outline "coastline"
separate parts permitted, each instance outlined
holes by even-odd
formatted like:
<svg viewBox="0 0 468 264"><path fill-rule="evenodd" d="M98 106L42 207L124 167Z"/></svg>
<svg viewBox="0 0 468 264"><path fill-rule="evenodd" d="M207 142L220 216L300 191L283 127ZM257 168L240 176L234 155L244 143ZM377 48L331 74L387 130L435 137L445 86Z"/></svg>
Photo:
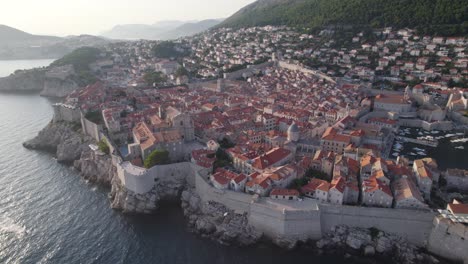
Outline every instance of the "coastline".
<svg viewBox="0 0 468 264"><path fill-rule="evenodd" d="M338 226L318 240L290 240L279 237L275 238L267 236L252 226L246 213L238 212L229 208L217 201L203 202L196 190L194 182L186 177L171 177L171 175L162 175L157 185L146 195L135 194L123 187L117 174L117 169L112 163L112 158L108 155L97 154L89 148L89 144L94 143L93 139L83 134L80 128L74 124L61 121L50 123L39 133L37 137L24 143L24 147L35 150L44 150L54 153L57 157L57 161L71 165L78 170L83 178L97 184L110 187L109 202L112 208L126 214L156 214L160 202L173 201L179 202L185 216L188 229L200 236L228 246L250 246L265 241L287 250L305 248L319 254L331 254L342 252L351 258L355 257L359 258L364 257L371 260L377 257L390 258L399 263L442 263L423 249L422 249L397 236L390 235L380 231L377 236L373 237L369 229Z"/></svg>

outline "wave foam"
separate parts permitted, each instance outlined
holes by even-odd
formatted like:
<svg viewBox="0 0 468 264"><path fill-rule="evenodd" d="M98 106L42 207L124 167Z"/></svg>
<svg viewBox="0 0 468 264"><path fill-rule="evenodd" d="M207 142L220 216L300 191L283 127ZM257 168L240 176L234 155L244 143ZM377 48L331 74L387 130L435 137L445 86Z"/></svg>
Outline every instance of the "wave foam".
<svg viewBox="0 0 468 264"><path fill-rule="evenodd" d="M14 222L14 220L8 217L4 217L0 218L0 233L12 233L16 235L19 238L23 237L26 233L26 228Z"/></svg>

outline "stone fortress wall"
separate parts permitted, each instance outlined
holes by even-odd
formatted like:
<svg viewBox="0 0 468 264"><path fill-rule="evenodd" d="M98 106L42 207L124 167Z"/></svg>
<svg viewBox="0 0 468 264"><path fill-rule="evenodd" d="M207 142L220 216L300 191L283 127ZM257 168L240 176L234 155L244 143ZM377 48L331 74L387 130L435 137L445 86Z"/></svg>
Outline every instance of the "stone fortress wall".
<svg viewBox="0 0 468 264"><path fill-rule="evenodd" d="M465 264L468 264L468 226L463 225L458 223L452 223L450 220L439 217L434 217L432 231L429 237L429 242L427 248L429 251L433 253L449 259L453 259L459 261L464 261Z"/></svg>
<svg viewBox="0 0 468 264"><path fill-rule="evenodd" d="M65 104L61 103L58 103L53 105L54 114L53 118L53 122L58 122L62 121L75 123L79 123L81 119L81 112L79 108L76 108L70 105Z"/></svg>
<svg viewBox="0 0 468 264"><path fill-rule="evenodd" d="M431 212L412 210L385 208L362 207L354 206L346 206L326 205L324 204L320 206L321 221L323 233L329 232L333 226L344 225L352 227L367 228L374 227L387 233L392 233L404 238L416 245L422 247L426 246L432 227L432 223L435 213Z"/></svg>
<svg viewBox="0 0 468 264"><path fill-rule="evenodd" d="M342 225L359 228L376 228L390 234L397 235L420 247L425 247L432 253L454 260L468 260L467 246L468 231L466 227L459 225L453 225L436 217L436 212L399 209L349 206L341 206L325 204L320 204L314 199L305 199L300 202L282 201L269 198L262 198L244 193L216 189L208 181L208 174L199 174L201 168L189 162L174 164L157 166L145 171L144 176L119 174L123 183L128 189L143 194L147 187L151 190L158 179L174 177L185 177L190 186L194 188L203 203L214 201L222 204L240 214L247 214L250 225L268 237L277 241L286 240L294 241L319 240L326 233L332 231L333 227ZM116 166L122 171L121 163ZM134 185L135 181L140 182Z"/></svg>

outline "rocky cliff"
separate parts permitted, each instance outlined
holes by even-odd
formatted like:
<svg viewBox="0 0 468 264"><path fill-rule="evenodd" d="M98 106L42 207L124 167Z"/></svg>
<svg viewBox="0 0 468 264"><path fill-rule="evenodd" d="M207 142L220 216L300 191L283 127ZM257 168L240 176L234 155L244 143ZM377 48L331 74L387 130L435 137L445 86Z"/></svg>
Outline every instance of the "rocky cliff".
<svg viewBox="0 0 468 264"><path fill-rule="evenodd" d="M67 79L63 80L55 78L46 78L44 82L43 88L40 94L43 96L52 97L65 97L76 89L80 87L79 86L75 81L71 79Z"/></svg>
<svg viewBox="0 0 468 264"><path fill-rule="evenodd" d="M247 214L241 214L229 209L223 205L214 201L211 201L207 203L202 203L198 195L191 189L187 189L182 193L181 200L181 205L188 222L189 228L200 235L214 240L225 245L233 245L248 246L256 243L261 239L262 234L253 228L248 222Z"/></svg>
<svg viewBox="0 0 468 264"><path fill-rule="evenodd" d="M83 135L79 124L60 122L55 123L51 122L44 129L40 131L36 137L23 143L23 146L29 149L49 151L55 154L57 158L57 161L65 163L71 163L80 158L81 154L85 151L89 149L88 145L93 142L92 138Z"/></svg>
<svg viewBox="0 0 468 264"><path fill-rule="evenodd" d="M39 92L43 90L45 81L45 69L35 69L31 70L26 70L18 71L11 75L7 77L0 78L0 91L7 92Z"/></svg>
<svg viewBox="0 0 468 264"><path fill-rule="evenodd" d="M79 86L75 80L74 72L70 73L65 73L61 72L63 67L49 67L45 68L18 71L7 77L0 78L0 91L7 92L40 92L41 96L54 97L65 97L79 87ZM59 71L61 76L56 76Z"/></svg>
<svg viewBox="0 0 468 264"><path fill-rule="evenodd" d="M343 250L349 254L368 256L372 256L377 255L393 262L398 263L412 264L419 263L423 264L440 263L438 259L428 254L423 250L411 244L403 238L380 231L376 229L371 229L353 228L345 226L338 226L333 228L330 232L324 235L322 239L316 242L316 247L319 249L329 253L338 250Z"/></svg>
<svg viewBox="0 0 468 264"><path fill-rule="evenodd" d="M82 177L91 182L105 185L110 186L114 177L116 176L116 170L112 163L110 156L97 152L91 150L88 148L81 153L80 159L74 161L74 166L80 173Z"/></svg>

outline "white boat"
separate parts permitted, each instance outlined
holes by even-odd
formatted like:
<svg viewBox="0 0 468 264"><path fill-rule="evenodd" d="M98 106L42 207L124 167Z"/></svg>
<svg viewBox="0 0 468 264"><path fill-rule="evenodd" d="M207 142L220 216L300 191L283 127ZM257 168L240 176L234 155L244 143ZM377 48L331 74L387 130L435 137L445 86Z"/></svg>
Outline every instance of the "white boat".
<svg viewBox="0 0 468 264"><path fill-rule="evenodd" d="M398 155L400 154L396 152L392 154L394 157L400 156Z"/></svg>
<svg viewBox="0 0 468 264"><path fill-rule="evenodd" d="M410 153L409 154L409 155L414 156L418 155L417 154L412 152Z"/></svg>
<svg viewBox="0 0 468 264"><path fill-rule="evenodd" d="M457 149L464 150L465 149L464 146L459 146L454 148Z"/></svg>
<svg viewBox="0 0 468 264"><path fill-rule="evenodd" d="M456 134L448 134L444 136L447 137L445 138L456 136Z"/></svg>
<svg viewBox="0 0 468 264"><path fill-rule="evenodd" d="M424 152L421 151L416 153L419 155L424 156L428 155Z"/></svg>
<svg viewBox="0 0 468 264"><path fill-rule="evenodd" d="M459 139L451 140L452 143L463 143L468 142L468 138L463 138Z"/></svg>

